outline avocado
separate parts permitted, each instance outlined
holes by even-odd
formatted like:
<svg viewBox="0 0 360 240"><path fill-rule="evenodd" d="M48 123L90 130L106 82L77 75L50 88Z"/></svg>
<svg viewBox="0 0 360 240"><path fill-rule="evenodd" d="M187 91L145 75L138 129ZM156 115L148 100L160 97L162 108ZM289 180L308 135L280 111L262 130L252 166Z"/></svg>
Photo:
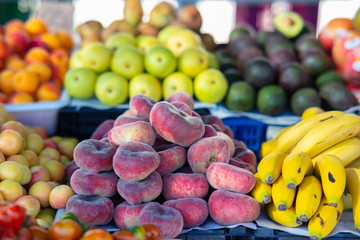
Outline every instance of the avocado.
<svg viewBox="0 0 360 240"><path fill-rule="evenodd" d="M252 38L247 36L241 36L231 41L228 45L228 51L231 56L236 57L236 56L241 50L251 46L258 47L258 45L256 41Z"/></svg>
<svg viewBox="0 0 360 240"><path fill-rule="evenodd" d="M292 94L290 102L291 102L291 109L296 115L301 116L302 114L307 108L317 106L315 107L320 107L321 105L321 101L319 96L317 92L314 88L301 88L296 91Z"/></svg>
<svg viewBox="0 0 360 240"><path fill-rule="evenodd" d="M264 46L266 42L267 42L269 37L278 34L272 31L263 30L259 30L257 33L256 37L255 37L257 42L258 42L259 45Z"/></svg>
<svg viewBox="0 0 360 240"><path fill-rule="evenodd" d="M261 88L258 92L256 105L260 113L268 115L275 116L279 115L283 113L287 106L287 96L285 90L280 87L281 86L275 85L269 85Z"/></svg>
<svg viewBox="0 0 360 240"><path fill-rule="evenodd" d="M343 111L349 108L358 104L358 100L356 98L345 85L336 81L332 81L334 82L329 82L324 84L320 86L319 93L320 96L323 103L323 108L327 110L339 110Z"/></svg>
<svg viewBox="0 0 360 240"><path fill-rule="evenodd" d="M275 68L279 70L281 68L285 65L291 62L296 62L297 60L296 55L287 49L282 49L280 48L276 50L271 52L270 56L269 54L269 59L272 64Z"/></svg>
<svg viewBox="0 0 360 240"><path fill-rule="evenodd" d="M248 24L242 24L237 26L230 32L229 41L232 41L237 38L243 36L247 36L253 38L255 37L256 33L255 29L250 25Z"/></svg>
<svg viewBox="0 0 360 240"><path fill-rule="evenodd" d="M239 70L242 71L244 70L244 66L250 61L255 58L258 57L264 56L263 50L258 47L251 46L246 48L245 48L239 52L236 58L236 64Z"/></svg>
<svg viewBox="0 0 360 240"><path fill-rule="evenodd" d="M226 58L222 59L219 61L220 67L221 70L224 71L227 69L232 68L236 68L236 63L234 59L230 58Z"/></svg>
<svg viewBox="0 0 360 240"><path fill-rule="evenodd" d="M253 109L255 105L256 97L256 93L254 88L248 83L244 81L237 81L233 83L232 83L229 89L229 91L226 98L226 105L230 110L239 111L249 111Z"/></svg>
<svg viewBox="0 0 360 240"><path fill-rule="evenodd" d="M297 90L301 88L306 87L311 85L311 81L307 73L301 64L296 62L293 62L288 64L281 69L279 75L278 84L289 93L291 94Z"/></svg>
<svg viewBox="0 0 360 240"><path fill-rule="evenodd" d="M321 54L314 53L310 53L306 56L302 58L302 63L305 69L308 73L310 77L316 78L318 76L322 73L332 68L331 61L328 56Z"/></svg>
<svg viewBox="0 0 360 240"><path fill-rule="evenodd" d="M330 70L323 73L315 79L315 84L318 89L324 84L330 82L337 82L341 83L345 85L346 83L342 76L341 77L340 73L335 70Z"/></svg>
<svg viewBox="0 0 360 240"><path fill-rule="evenodd" d="M244 79L248 82L254 87L256 88L260 88L264 86L276 83L277 79L277 72L275 69L267 59L263 57L256 57L247 63L245 67L243 75L244 75Z"/></svg>
<svg viewBox="0 0 360 240"><path fill-rule="evenodd" d="M304 25L304 23L303 18L297 13L292 11L289 11L285 12L281 12L275 15L273 19L273 21L275 29L286 37L290 39L295 37L299 35L303 29Z"/></svg>
<svg viewBox="0 0 360 240"><path fill-rule="evenodd" d="M316 37L314 33L308 33L299 37L295 42L295 47L298 52L303 52L312 49L316 48L324 50L321 43Z"/></svg>
<svg viewBox="0 0 360 240"><path fill-rule="evenodd" d="M279 49L286 49L295 54L295 48L293 43L288 40L281 37L275 36L270 36L268 41L265 44L265 51L268 56L274 51L275 51Z"/></svg>
<svg viewBox="0 0 360 240"><path fill-rule="evenodd" d="M242 80L242 76L238 69L234 68L230 68L226 69L223 73L227 80L229 84L230 85L235 82L241 80Z"/></svg>

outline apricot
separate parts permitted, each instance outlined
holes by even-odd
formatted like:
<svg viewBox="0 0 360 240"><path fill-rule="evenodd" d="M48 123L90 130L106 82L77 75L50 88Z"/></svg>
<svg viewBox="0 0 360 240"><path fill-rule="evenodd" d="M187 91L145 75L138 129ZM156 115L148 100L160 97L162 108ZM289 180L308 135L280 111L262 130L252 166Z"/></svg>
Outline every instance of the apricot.
<svg viewBox="0 0 360 240"><path fill-rule="evenodd" d="M40 203L41 207L47 207L50 205L49 200L50 192L52 191L53 187L49 183L41 181L39 181L32 185L29 190L29 195L34 196Z"/></svg>
<svg viewBox="0 0 360 240"><path fill-rule="evenodd" d="M31 36L40 35L38 34L46 33L47 31L47 27L46 23L42 20L38 18L31 18L27 20L24 25L26 32Z"/></svg>
<svg viewBox="0 0 360 240"><path fill-rule="evenodd" d="M0 77L0 90L5 93L8 94L12 94L14 91L14 89L12 81L14 74L15 76L15 71L10 69L6 69L2 71L1 70Z"/></svg>
<svg viewBox="0 0 360 240"><path fill-rule="evenodd" d="M23 139L21 135L17 132L13 130L9 129L1 132L0 137L0 151L6 156L12 155L17 153L21 151L23 147Z"/></svg>
<svg viewBox="0 0 360 240"><path fill-rule="evenodd" d="M31 216L35 217L39 214L41 206L40 207L40 203L34 196L26 195L27 196L22 196L14 202L22 206L26 209L26 214Z"/></svg>
<svg viewBox="0 0 360 240"><path fill-rule="evenodd" d="M44 48L39 47L36 47L29 49L25 55L24 60L25 58L26 63L30 64L31 63L37 62L41 62L48 65L51 64L49 52L44 49Z"/></svg>
<svg viewBox="0 0 360 240"><path fill-rule="evenodd" d="M74 44L72 39L70 33L67 32L63 30L59 30L55 32L55 34L59 41L62 48L66 49L67 51L71 51L73 47Z"/></svg>
<svg viewBox="0 0 360 240"><path fill-rule="evenodd" d="M66 204L69 198L74 195L74 193L72 189L69 186L65 185L61 185L52 189L51 193L50 191L49 200L50 206L55 209L64 208L66 207Z"/></svg>
<svg viewBox="0 0 360 240"><path fill-rule="evenodd" d="M31 94L35 93L38 87L39 83L39 79L36 74L33 73L27 70L21 70L14 75L13 80L13 85L15 90L18 91L27 93Z"/></svg>
<svg viewBox="0 0 360 240"><path fill-rule="evenodd" d="M15 201L24 194L22 186L17 182L13 180L9 179L6 179L0 182L0 192L2 195L5 201Z"/></svg>
<svg viewBox="0 0 360 240"><path fill-rule="evenodd" d="M40 85L38 91L37 89L36 96L38 101L54 101L59 99L61 94L61 88L54 83L52 82L45 82Z"/></svg>
<svg viewBox="0 0 360 240"><path fill-rule="evenodd" d="M52 76L52 71L50 67L46 64L42 62L34 62L30 64L29 64L26 69L31 72L36 74L38 78L40 83L46 82L50 80Z"/></svg>
<svg viewBox="0 0 360 240"><path fill-rule="evenodd" d="M21 92L17 92L10 96L8 103L15 104L31 103L35 101L32 95L28 93Z"/></svg>

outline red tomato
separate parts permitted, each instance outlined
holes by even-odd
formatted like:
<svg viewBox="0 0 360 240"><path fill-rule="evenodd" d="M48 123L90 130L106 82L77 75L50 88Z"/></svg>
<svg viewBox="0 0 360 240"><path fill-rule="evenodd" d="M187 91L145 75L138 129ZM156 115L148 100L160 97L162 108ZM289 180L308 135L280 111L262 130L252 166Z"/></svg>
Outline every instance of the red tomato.
<svg viewBox="0 0 360 240"><path fill-rule="evenodd" d="M23 223L26 215L26 209L23 207L17 204L8 202L1 202L0 205L0 226L11 229L15 232L19 230Z"/></svg>
<svg viewBox="0 0 360 240"><path fill-rule="evenodd" d="M48 231L45 229L39 226L33 226L29 227L29 228L32 238L32 240L48 240Z"/></svg>
<svg viewBox="0 0 360 240"><path fill-rule="evenodd" d="M119 230L115 231L112 235L112 236L114 239L115 240L137 240L136 235L133 233L129 231L125 230Z"/></svg>
<svg viewBox="0 0 360 240"><path fill-rule="evenodd" d="M111 235L107 230L99 228L95 228L97 229L93 229L89 230L83 234L83 236L79 239L82 240L113 240L112 236Z"/></svg>
<svg viewBox="0 0 360 240"><path fill-rule="evenodd" d="M5 228L0 227L0 239L12 240L16 240L16 237L13 230L10 228L5 227Z"/></svg>
<svg viewBox="0 0 360 240"><path fill-rule="evenodd" d="M161 239L162 237L156 225L150 224L143 224L145 225L140 225L144 228L145 232L145 239L149 240L156 239Z"/></svg>
<svg viewBox="0 0 360 240"><path fill-rule="evenodd" d="M28 228L22 227L16 234L18 240L31 240L32 237L31 236L30 230Z"/></svg>
<svg viewBox="0 0 360 240"><path fill-rule="evenodd" d="M78 240L82 233L82 230L80 224L70 219L66 219L62 221L57 221L53 223L50 227L49 232L49 239L54 240L64 239L71 240Z"/></svg>

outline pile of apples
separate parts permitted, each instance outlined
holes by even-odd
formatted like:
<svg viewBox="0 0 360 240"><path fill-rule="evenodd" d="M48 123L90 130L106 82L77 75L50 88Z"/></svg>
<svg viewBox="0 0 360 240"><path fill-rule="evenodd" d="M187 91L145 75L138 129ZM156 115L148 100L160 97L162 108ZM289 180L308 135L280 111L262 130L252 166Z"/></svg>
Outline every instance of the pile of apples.
<svg viewBox="0 0 360 240"><path fill-rule="evenodd" d="M0 106L0 118L1 122L0 126L0 202L4 200L17 203L25 207L27 214L36 218L40 226L46 227L50 226L55 217L55 209L64 208L68 199L74 194L72 189L66 183L66 177L72 165L74 147L78 144L78 140L74 138L65 138L58 136L49 137L45 129L39 126L31 127L25 125L15 120L11 114L6 112L3 103Z"/></svg>
<svg viewBox="0 0 360 240"><path fill-rule="evenodd" d="M350 87L354 87L359 88L360 86L360 27L360 8L353 18L335 18L329 21L325 27L321 30L318 37L324 48L330 52L332 56L334 62L338 70L343 76L345 80L349 83Z"/></svg>
<svg viewBox="0 0 360 240"><path fill-rule="evenodd" d="M226 79L219 69L219 65L213 53L207 50L205 42L201 38L200 33L188 27L181 27L173 25L163 25L156 33L136 32L119 29L105 37L101 38L101 34L106 30L91 20L77 29L83 38L83 47L74 53L70 58L70 69L65 78L65 88L73 98L88 99L94 96L103 104L112 106L123 103L136 94L143 94L157 101L165 99L174 93L184 91L195 97L200 101L210 103L218 103L225 97L228 87ZM199 32L201 25L201 17L195 6L191 5L186 8L195 11L200 19L197 29ZM141 24L150 24L137 21L135 26L139 29ZM98 41L85 40L90 38ZM180 11L179 16L183 15ZM125 17L122 22L126 21ZM125 1L128 3L133 1Z"/></svg>
<svg viewBox="0 0 360 240"><path fill-rule="evenodd" d="M43 20L36 18L30 18L24 22L17 19L9 20L4 26L0 26L0 102L5 103L26 103L38 101L53 101L59 99L63 84L64 76L68 68L70 53L73 46L73 40L67 32L60 30L51 33Z"/></svg>

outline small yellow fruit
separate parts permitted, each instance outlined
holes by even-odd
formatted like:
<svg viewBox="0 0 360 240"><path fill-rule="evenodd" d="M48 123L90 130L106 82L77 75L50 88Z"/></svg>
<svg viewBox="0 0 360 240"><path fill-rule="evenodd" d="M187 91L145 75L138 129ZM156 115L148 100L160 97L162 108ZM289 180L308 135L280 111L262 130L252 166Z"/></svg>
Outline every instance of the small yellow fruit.
<svg viewBox="0 0 360 240"><path fill-rule="evenodd" d="M305 110L302 114L302 120L303 120L324 112L324 109L320 108L321 107L313 106L315 107L310 107Z"/></svg>

